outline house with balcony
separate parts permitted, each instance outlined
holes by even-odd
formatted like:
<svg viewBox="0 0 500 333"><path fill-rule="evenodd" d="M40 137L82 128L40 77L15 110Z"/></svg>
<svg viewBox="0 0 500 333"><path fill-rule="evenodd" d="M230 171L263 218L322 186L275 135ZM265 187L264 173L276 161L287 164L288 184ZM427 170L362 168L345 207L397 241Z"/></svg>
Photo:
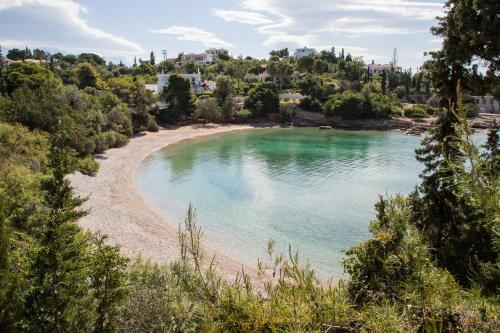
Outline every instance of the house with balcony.
<svg viewBox="0 0 500 333"><path fill-rule="evenodd" d="M313 55L317 55L319 54L316 49L304 47L305 48L300 48L295 50L294 55L294 57L298 58L298 59L309 56Z"/></svg>

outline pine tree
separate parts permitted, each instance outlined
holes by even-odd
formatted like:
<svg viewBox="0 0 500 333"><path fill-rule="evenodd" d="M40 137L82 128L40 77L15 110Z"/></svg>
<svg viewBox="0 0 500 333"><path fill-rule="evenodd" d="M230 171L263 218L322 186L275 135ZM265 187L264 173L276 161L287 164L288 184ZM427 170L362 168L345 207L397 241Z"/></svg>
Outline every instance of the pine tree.
<svg viewBox="0 0 500 333"><path fill-rule="evenodd" d="M69 181L64 177L76 169L75 152L66 148L68 144L67 127L58 124L58 131L52 136L49 156L50 176L43 182L44 200L47 208L43 218L43 226L38 237L38 244L31 255L30 279L33 286L27 295L26 310L26 317L29 325L34 331L53 332L89 331L92 324L92 302L89 278L88 238L79 228L76 223L78 219L84 216L86 212L78 209L84 200L73 195Z"/></svg>

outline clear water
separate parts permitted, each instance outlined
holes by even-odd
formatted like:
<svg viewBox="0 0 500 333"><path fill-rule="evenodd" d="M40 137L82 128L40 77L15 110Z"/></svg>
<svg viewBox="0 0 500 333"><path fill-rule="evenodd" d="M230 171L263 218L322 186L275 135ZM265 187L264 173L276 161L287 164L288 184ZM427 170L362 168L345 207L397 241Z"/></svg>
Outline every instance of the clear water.
<svg viewBox="0 0 500 333"><path fill-rule="evenodd" d="M210 246L240 261L254 265L258 258L264 258L267 241L273 238L283 251L290 245L318 271L322 277L340 278L343 271L341 263L345 250L369 237L368 224L375 215L374 207L379 195L408 194L417 183L421 167L414 157L414 149L418 147L420 138L393 132L367 132L321 131L314 129L268 129L236 132L185 141L154 153L145 160L137 172L136 181L144 198L171 223L182 223L190 201L197 210L199 222Z"/></svg>

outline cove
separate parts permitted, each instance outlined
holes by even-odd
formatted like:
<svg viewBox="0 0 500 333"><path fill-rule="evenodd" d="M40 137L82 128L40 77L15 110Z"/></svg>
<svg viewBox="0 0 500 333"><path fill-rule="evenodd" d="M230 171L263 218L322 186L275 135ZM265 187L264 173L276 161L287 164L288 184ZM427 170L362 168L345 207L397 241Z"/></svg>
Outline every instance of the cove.
<svg viewBox="0 0 500 333"><path fill-rule="evenodd" d="M264 259L267 242L271 239L276 241L279 250L286 252L289 245L313 266L322 278L342 278L341 262L346 250L369 237L368 224L375 216L374 205L380 195L408 194L417 184L421 166L415 159L414 149L419 146L420 138L396 132L375 132L321 131L317 129L262 129L235 132L188 140L155 152L146 158L137 170L135 180L142 197L171 224L178 225L184 218L190 202L196 208L206 243L214 249L242 262L255 266L258 258Z"/></svg>

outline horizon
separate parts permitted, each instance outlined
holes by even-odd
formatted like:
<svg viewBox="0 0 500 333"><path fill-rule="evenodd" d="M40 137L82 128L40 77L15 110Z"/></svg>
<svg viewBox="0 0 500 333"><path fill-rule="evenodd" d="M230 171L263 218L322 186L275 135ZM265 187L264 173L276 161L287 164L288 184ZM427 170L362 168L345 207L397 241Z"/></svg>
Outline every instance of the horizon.
<svg viewBox="0 0 500 333"><path fill-rule="evenodd" d="M355 57L363 57L364 63L387 63L391 61L394 49L398 49L399 63L402 67L416 69L425 61L423 53L437 49L441 42L431 34L430 28L437 23L435 17L444 14L443 1L435 0L405 1L401 0L371 1L361 0L313 1L297 0L281 1L275 0L211 1L197 4L194 11L192 4L149 0L138 3L128 1L124 3L92 0L20 0L12 1L0 0L0 45L5 49L29 47L43 49L53 53L76 54L86 52L95 53L114 63L122 62L130 65L134 58L148 59L152 50L158 60L162 58L162 50L167 50L169 59L180 53L199 53L211 47L228 49L234 57L247 56L260 59L267 58L271 50L289 48L291 55L295 49L306 46L319 51L335 47L337 53L343 48Z"/></svg>

